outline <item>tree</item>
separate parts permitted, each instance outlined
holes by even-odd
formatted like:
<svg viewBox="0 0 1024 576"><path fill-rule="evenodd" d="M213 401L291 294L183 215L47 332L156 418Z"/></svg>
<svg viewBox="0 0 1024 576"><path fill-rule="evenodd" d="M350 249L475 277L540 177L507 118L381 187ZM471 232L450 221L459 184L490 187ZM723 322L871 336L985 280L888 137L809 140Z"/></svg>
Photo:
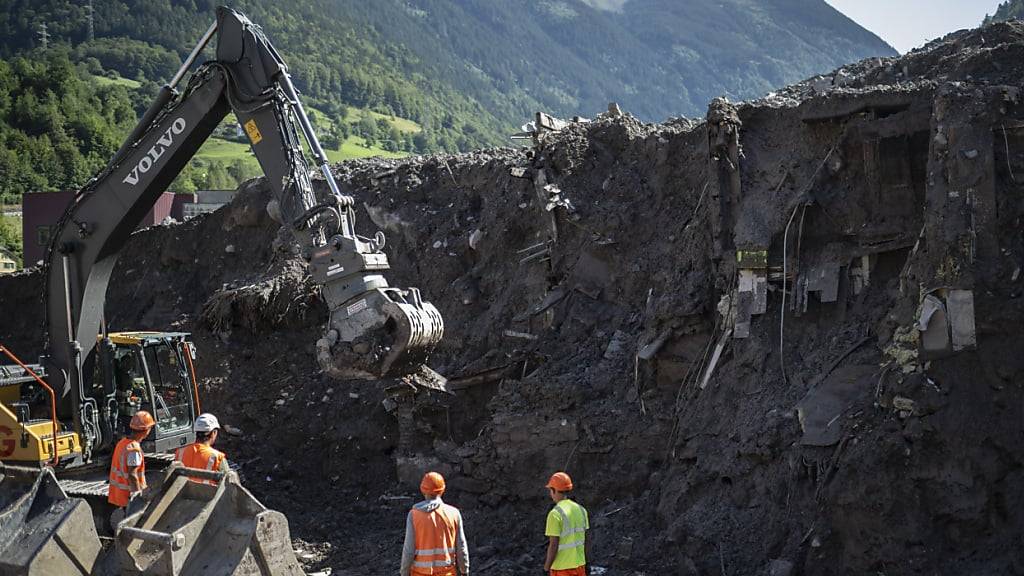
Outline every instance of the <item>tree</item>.
<svg viewBox="0 0 1024 576"><path fill-rule="evenodd" d="M0 215L0 247L4 247L14 253L20 265L23 258L23 248L20 222L16 218Z"/></svg>

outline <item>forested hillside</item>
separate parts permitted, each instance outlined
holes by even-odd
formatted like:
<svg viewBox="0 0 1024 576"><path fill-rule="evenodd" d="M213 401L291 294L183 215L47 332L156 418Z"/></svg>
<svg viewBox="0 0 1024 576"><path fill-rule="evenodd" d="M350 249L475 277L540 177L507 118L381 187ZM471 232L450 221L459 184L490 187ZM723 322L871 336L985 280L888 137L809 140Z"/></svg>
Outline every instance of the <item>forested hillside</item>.
<svg viewBox="0 0 1024 576"><path fill-rule="evenodd" d="M78 187L104 165L117 149L125 133L137 122L128 88L113 83L104 85L86 80L86 72L72 63L65 51L52 50L47 52L0 62L0 186L5 202L16 203L21 193L33 190Z"/></svg>

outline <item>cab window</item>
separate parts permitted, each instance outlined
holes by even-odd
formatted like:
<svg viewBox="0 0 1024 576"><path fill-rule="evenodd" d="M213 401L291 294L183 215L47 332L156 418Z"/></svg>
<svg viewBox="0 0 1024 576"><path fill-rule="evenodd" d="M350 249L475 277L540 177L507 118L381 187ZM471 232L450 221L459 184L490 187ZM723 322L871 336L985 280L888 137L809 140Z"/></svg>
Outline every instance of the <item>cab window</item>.
<svg viewBox="0 0 1024 576"><path fill-rule="evenodd" d="M156 429L158 435L188 429L191 419L191 400L185 372L182 368L180 358L175 350L165 343L147 346L144 353L153 391L152 413L157 422Z"/></svg>

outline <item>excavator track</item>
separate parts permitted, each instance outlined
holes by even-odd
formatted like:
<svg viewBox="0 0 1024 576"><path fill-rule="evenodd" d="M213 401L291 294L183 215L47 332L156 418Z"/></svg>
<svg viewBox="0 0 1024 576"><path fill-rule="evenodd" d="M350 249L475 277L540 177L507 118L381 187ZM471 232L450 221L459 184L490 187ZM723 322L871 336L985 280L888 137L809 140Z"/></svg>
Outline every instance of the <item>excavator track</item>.
<svg viewBox="0 0 1024 576"><path fill-rule="evenodd" d="M80 467L58 472L58 482L60 486L69 496L89 499L97 497L106 498L108 491L108 484L109 462L100 462ZM155 481L174 460L174 455L166 453L158 454L145 454L147 482Z"/></svg>

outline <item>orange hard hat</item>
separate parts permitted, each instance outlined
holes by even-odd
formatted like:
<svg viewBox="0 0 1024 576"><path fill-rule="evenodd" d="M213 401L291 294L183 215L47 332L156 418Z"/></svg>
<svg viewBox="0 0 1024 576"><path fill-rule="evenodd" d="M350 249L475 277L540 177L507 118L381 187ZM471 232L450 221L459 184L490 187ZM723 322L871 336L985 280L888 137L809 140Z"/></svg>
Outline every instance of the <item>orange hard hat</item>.
<svg viewBox="0 0 1024 576"><path fill-rule="evenodd" d="M155 420L149 412L142 410L136 412L132 418L130 424L130 429L140 431L151 429L155 424Z"/></svg>
<svg viewBox="0 0 1024 576"><path fill-rule="evenodd" d="M436 472L429 472L424 475L420 485L420 489L423 494L431 496L435 496L443 494L446 488L445 481L442 475Z"/></svg>
<svg viewBox="0 0 1024 576"><path fill-rule="evenodd" d="M551 476L546 486L546 487L551 488L559 492L567 492L573 490L573 484L569 475L564 472L557 472Z"/></svg>

